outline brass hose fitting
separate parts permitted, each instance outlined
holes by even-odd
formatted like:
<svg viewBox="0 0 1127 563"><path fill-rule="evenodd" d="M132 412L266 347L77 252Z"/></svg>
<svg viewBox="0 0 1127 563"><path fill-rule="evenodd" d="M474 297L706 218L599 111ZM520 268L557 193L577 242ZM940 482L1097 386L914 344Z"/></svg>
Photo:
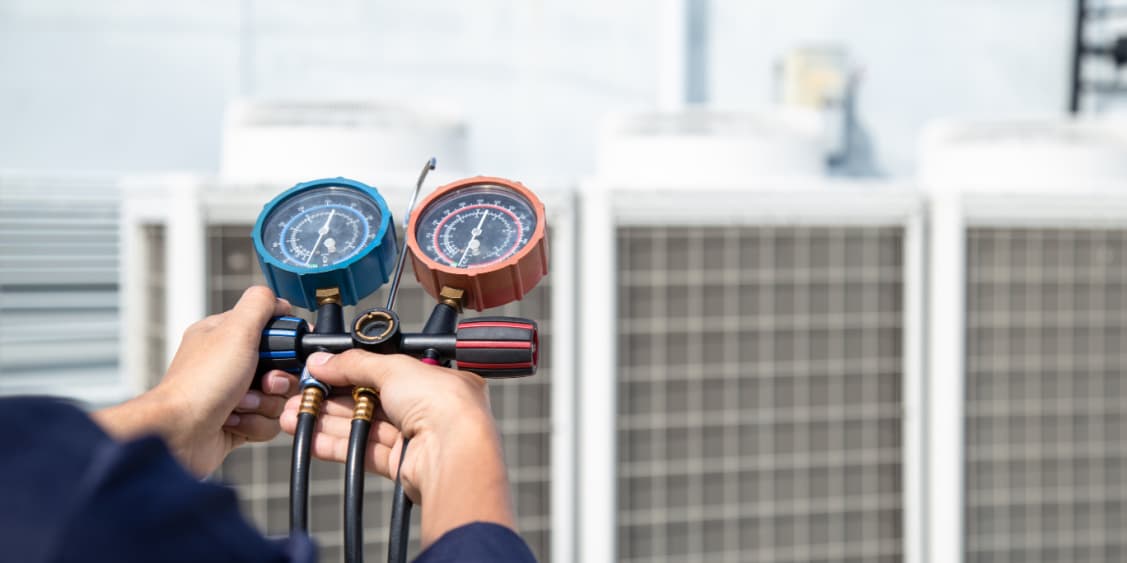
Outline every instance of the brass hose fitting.
<svg viewBox="0 0 1127 563"><path fill-rule="evenodd" d="M316 301L319 306L329 303L342 304L341 294L339 288L335 287L328 288L316 289L315 292Z"/></svg>
<svg viewBox="0 0 1127 563"><path fill-rule="evenodd" d="M302 393L302 399L299 413L306 413L315 416L319 414L324 398L324 391L319 387L315 385L310 385L305 388Z"/></svg>
<svg viewBox="0 0 1127 563"><path fill-rule="evenodd" d="M370 422L374 419L376 401L378 394L374 389L367 387L355 387L352 394L355 401L353 420L364 420Z"/></svg>
<svg viewBox="0 0 1127 563"><path fill-rule="evenodd" d="M454 309L460 314L463 310L463 303L465 292L463 289L459 289L443 286L439 294L439 301L444 304Z"/></svg>

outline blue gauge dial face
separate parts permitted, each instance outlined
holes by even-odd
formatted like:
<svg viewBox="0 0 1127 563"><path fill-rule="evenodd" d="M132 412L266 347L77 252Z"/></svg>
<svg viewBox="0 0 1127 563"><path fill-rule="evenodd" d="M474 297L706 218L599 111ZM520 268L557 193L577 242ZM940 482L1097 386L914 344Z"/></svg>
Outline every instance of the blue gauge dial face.
<svg viewBox="0 0 1127 563"><path fill-rule="evenodd" d="M485 267L508 259L527 245L536 229L537 219L532 207L523 196L503 186L491 185L477 185L466 189L454 191L436 200L423 210L416 231L416 241L423 253L440 264L457 268Z"/></svg>
<svg viewBox="0 0 1127 563"><path fill-rule="evenodd" d="M272 209L263 224L261 236L266 250L279 262L300 268L319 269L337 265L354 257L374 241L382 218L379 206L367 194L351 188L339 186L326 186L299 193L283 201Z"/></svg>

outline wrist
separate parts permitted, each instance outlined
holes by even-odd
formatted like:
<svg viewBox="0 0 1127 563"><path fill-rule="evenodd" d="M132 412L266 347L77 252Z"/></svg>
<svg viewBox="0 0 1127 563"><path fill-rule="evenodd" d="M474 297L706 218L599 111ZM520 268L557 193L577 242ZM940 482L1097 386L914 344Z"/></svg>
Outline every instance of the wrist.
<svg viewBox="0 0 1127 563"><path fill-rule="evenodd" d="M170 443L174 441L173 430L174 426L170 421L183 420L182 415L176 411L179 407L175 401L168 400L167 395L159 387L118 405L97 411L91 416L107 434L117 440L127 440L148 434L157 434Z"/></svg>
<svg viewBox="0 0 1127 563"><path fill-rule="evenodd" d="M468 412L441 435L433 435L435 447L424 448L429 459L421 460L426 469L418 483L423 518L421 538L424 546L436 540L448 531L472 522L490 522L513 528L514 520L506 468L504 462L500 437L492 417L488 412Z"/></svg>

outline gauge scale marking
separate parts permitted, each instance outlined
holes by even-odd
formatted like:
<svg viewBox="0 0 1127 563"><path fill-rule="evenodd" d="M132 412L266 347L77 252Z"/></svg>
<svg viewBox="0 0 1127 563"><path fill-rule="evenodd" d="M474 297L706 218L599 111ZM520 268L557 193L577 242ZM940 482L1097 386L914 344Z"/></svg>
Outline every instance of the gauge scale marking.
<svg viewBox="0 0 1127 563"><path fill-rule="evenodd" d="M530 204L517 194L492 186L476 186L440 198L424 210L416 236L418 244L428 257L445 266L461 269L488 267L508 259L528 244L537 224L537 218Z"/></svg>
<svg viewBox="0 0 1127 563"><path fill-rule="evenodd" d="M311 310L316 308L316 290L333 287L339 288L344 304L352 304L377 289L388 280L395 257L395 234L387 204L375 189L362 183L344 178L332 178L299 184L279 196L265 206L252 234L262 270L275 293L297 305Z"/></svg>
<svg viewBox="0 0 1127 563"><path fill-rule="evenodd" d="M296 196L282 203L271 212L263 236L264 241L268 241L268 250L274 258L288 265L300 268L317 268L330 267L352 258L376 239L376 229L372 227L380 222L381 212L376 204L358 192L339 187L328 187Z"/></svg>
<svg viewBox="0 0 1127 563"><path fill-rule="evenodd" d="M546 224L544 206L533 192L520 183L502 178L480 176L456 181L438 188L420 204L420 211L409 220L407 242L416 278L428 293L437 298L444 287L464 291L464 306L481 311L520 299L547 274Z"/></svg>

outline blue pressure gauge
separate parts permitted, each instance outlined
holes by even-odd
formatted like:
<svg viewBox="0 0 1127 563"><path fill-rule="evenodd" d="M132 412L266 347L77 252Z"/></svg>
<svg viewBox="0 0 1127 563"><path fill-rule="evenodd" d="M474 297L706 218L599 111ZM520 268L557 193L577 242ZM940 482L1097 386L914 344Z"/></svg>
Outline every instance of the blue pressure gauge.
<svg viewBox="0 0 1127 563"><path fill-rule="evenodd" d="M275 293L297 306L312 310L317 308L315 292L319 289L338 288L344 305L352 305L387 282L394 268L396 249L396 237L391 214L385 201L374 188L353 180L335 178L317 180L296 185L267 204L259 216L252 234L262 271Z"/></svg>

